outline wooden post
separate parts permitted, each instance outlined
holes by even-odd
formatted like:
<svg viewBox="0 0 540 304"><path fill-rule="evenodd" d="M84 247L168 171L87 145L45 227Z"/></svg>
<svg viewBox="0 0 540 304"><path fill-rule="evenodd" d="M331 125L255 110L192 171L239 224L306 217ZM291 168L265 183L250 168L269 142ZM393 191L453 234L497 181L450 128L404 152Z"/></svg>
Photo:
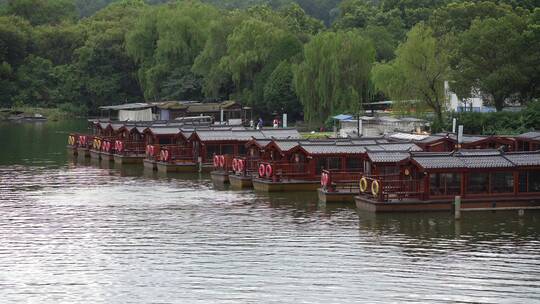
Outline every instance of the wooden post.
<svg viewBox="0 0 540 304"><path fill-rule="evenodd" d="M461 196L455 196L454 205L454 215L456 220L460 220L461 216Z"/></svg>

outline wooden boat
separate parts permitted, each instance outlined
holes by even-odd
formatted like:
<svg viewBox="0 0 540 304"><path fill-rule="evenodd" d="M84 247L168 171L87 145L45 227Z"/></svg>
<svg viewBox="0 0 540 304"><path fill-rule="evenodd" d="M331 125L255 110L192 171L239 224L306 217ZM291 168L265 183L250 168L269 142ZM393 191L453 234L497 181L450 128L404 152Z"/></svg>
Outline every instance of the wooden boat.
<svg viewBox="0 0 540 304"><path fill-rule="evenodd" d="M505 152L498 150L460 150L455 152L432 153L426 152L411 152L406 164L402 163L399 175L395 177L366 177L363 182L366 186L355 199L356 205L359 209L375 212L436 211L452 210L455 196L461 196L461 209L485 208L490 209L527 208L540 208L540 151L532 152Z"/></svg>
<svg viewBox="0 0 540 304"><path fill-rule="evenodd" d="M207 134L195 134L195 138L204 138L202 146L204 147L203 153L207 158L213 153L212 162L214 170L210 172L213 183L220 188L225 184L229 184L229 174L236 174L238 162L247 155L251 154L250 158L253 158L253 149L248 150L248 143L257 140L267 140L271 138L282 139L286 138L289 139L293 138L297 140L301 137L297 130L291 129L275 128L277 129L247 130L231 130L230 133L219 134L217 138ZM247 182L242 184L247 185Z"/></svg>
<svg viewBox="0 0 540 304"><path fill-rule="evenodd" d="M319 189L323 170L336 173L334 177L334 182L349 183L352 176L365 171L366 154L369 150L398 151L421 150L414 143L391 143L385 140L377 138L363 138L365 139L349 140L300 141L296 147L292 149L277 161L269 162L261 162L259 175L253 179L253 185L256 190L263 191L298 191L315 190ZM327 196L339 196L342 194L326 192ZM322 201L331 201L333 198L323 198ZM267 169L263 173L263 164Z"/></svg>

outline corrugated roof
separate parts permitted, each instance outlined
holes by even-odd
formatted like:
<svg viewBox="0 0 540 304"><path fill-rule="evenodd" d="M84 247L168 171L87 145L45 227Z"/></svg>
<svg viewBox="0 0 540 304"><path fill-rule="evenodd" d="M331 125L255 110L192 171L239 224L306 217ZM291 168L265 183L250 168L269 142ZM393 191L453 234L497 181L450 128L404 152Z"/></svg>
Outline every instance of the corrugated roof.
<svg viewBox="0 0 540 304"><path fill-rule="evenodd" d="M246 129L236 130L226 129L224 130L217 129L213 130L196 130L197 136L203 141L219 141L232 140L247 141L253 138L257 139L274 138L299 138L300 136L297 130L293 129L279 129L257 130Z"/></svg>

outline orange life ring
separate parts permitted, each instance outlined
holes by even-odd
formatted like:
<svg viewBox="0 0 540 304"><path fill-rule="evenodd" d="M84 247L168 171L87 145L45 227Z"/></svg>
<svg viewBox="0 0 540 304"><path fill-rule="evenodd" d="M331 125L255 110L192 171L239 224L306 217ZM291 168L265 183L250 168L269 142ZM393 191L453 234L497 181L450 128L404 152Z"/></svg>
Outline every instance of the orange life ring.
<svg viewBox="0 0 540 304"><path fill-rule="evenodd" d="M266 177L270 178L271 177L273 173L273 169L271 165L269 164L267 165L266 166L265 171Z"/></svg>
<svg viewBox="0 0 540 304"><path fill-rule="evenodd" d="M224 155L220 155L219 158L219 167L224 168L225 166L225 157Z"/></svg>
<svg viewBox="0 0 540 304"><path fill-rule="evenodd" d="M266 171L265 166L264 164L260 164L259 167L258 174L259 172L259 177L263 177L264 176Z"/></svg>

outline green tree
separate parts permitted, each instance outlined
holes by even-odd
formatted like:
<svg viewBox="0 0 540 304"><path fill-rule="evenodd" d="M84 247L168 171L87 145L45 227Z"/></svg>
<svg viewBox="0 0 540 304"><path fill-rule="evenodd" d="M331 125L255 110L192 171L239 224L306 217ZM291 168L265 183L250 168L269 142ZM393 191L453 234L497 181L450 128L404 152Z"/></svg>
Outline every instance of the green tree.
<svg viewBox="0 0 540 304"><path fill-rule="evenodd" d="M179 2L173 5L160 7L148 10L144 16L138 21L133 30L128 33L126 46L128 53L140 66L138 73L139 82L147 99L158 100L176 97L189 99L194 98L200 98L200 89L197 93L190 89L180 96L171 96L167 94L171 91L172 83L181 84L177 81L186 77L192 80L199 79L191 70L194 61L205 45L211 22L219 17L218 11L213 7L196 2ZM200 83L195 87L200 88Z"/></svg>
<svg viewBox="0 0 540 304"><path fill-rule="evenodd" d="M373 70L373 81L375 86L396 102L408 106L426 106L434 112L438 121L442 122L442 114L445 108L444 83L448 74L448 55L433 36L433 31L421 22L413 28L407 35L407 40L397 48L395 59L389 63L376 65Z"/></svg>
<svg viewBox="0 0 540 304"><path fill-rule="evenodd" d="M294 91L293 82L293 76L290 62L282 61L270 75L268 78L264 87L264 99L263 97L264 104L258 106L258 109L263 111L268 114L276 112L279 113L288 113L291 119L296 119L301 117L302 107Z"/></svg>
<svg viewBox="0 0 540 304"><path fill-rule="evenodd" d="M263 98L263 89L267 78L274 69L282 60L287 59L301 52L301 43L295 36L285 30L270 23L258 20L253 18L249 18L241 23L228 37L227 42L227 55L221 58L220 64L224 70L230 74L235 85L237 94L243 100L251 104L255 100Z"/></svg>
<svg viewBox="0 0 540 304"><path fill-rule="evenodd" d="M360 109L362 102L367 101L371 93L369 79L372 64L375 58L375 50L370 39L364 37L356 31L339 31L337 32L325 32L316 36L304 46L303 59L301 63L293 67L294 83L295 91L303 105L305 119L312 124L324 122L329 115L343 111L356 111Z"/></svg>
<svg viewBox="0 0 540 304"><path fill-rule="evenodd" d="M13 97L16 95L17 89L16 72L19 66L23 64L24 60L29 53L32 47L31 39L32 29L27 21L17 16L0 16L0 106L11 106Z"/></svg>
<svg viewBox="0 0 540 304"><path fill-rule="evenodd" d="M516 15L510 15L496 19L492 18L474 21L469 30L460 35L458 48L453 61L453 72L454 86L458 92L471 92L474 88L491 99L495 107L499 112L504 106L506 101L515 94L519 93L519 89L527 83L527 77L524 73L522 58L523 52L527 50L527 44L523 37L523 33L526 27L524 19Z"/></svg>
<svg viewBox="0 0 540 304"><path fill-rule="evenodd" d="M7 14L11 14L19 16L29 21L32 25L53 24L58 24L65 21L74 21L77 15L74 0L8 0Z"/></svg>

